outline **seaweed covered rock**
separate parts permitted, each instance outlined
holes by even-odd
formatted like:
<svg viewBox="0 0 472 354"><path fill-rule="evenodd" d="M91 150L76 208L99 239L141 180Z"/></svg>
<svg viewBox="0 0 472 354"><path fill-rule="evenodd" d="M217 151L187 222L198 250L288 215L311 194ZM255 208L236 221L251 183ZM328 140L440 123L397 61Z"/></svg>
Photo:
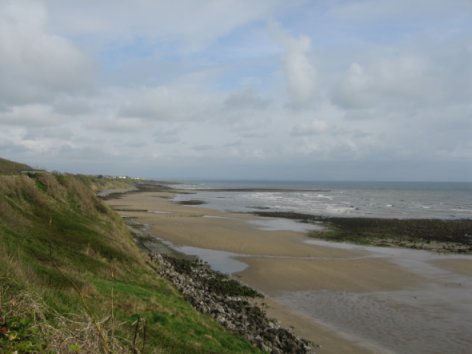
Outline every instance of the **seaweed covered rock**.
<svg viewBox="0 0 472 354"><path fill-rule="evenodd" d="M283 328L274 320L269 319L263 310L249 303L249 298L259 297L263 295L250 288L232 279L221 273L213 271L207 264L199 260L182 259L162 254L152 254L151 259L159 266L158 271L160 275L170 280L192 306L201 312L210 315L226 328L242 336L262 350L268 352L276 354L281 353L312 353L312 348L307 341L294 335L291 331Z"/></svg>

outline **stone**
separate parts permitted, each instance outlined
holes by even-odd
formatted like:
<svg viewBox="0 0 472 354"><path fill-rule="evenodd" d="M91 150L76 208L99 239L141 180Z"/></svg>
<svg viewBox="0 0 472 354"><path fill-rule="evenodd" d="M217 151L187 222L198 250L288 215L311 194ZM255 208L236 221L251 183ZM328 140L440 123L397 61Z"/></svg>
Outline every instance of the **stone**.
<svg viewBox="0 0 472 354"><path fill-rule="evenodd" d="M261 350L275 354L284 353L313 353L312 348L307 341L296 336L290 331L281 327L276 321L268 319L263 309L252 305L248 302L247 296L259 296L255 291L232 280L220 273L214 271L206 264L199 260L195 261L181 260L163 254L153 254L150 260L158 265L156 271L163 277L171 281L184 298L188 302L199 311L210 315L218 322L229 330L241 335ZM240 292L247 295L246 297L239 294L231 295Z"/></svg>

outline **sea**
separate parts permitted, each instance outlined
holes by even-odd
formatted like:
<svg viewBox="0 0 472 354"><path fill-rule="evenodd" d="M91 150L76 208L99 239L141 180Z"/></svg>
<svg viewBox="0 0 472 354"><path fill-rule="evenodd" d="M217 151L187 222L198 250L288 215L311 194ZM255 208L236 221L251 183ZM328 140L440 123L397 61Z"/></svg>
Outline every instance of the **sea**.
<svg viewBox="0 0 472 354"><path fill-rule="evenodd" d="M470 328L472 312L472 278L466 267L460 268L461 262L471 263L471 255L447 254L392 247L379 247L330 242L308 238L304 243L317 246L344 249L359 252L354 258L341 258L355 265L354 260L382 260L418 277L418 283L392 290L380 289L360 293L346 289L290 290L280 291L274 295L276 300L351 341L367 348L372 352L386 354L471 353L472 343ZM194 207L212 208L227 211L247 212L262 211L288 211L316 215L343 217L358 217L434 219L472 219L472 183L368 182L302 182L244 181L186 181L170 185L185 192L176 196L175 201L199 200L205 203ZM245 258L255 256L184 246L176 247L181 252L198 256L209 264L213 269L230 274L236 274L248 268ZM284 230L303 231L296 228L306 226L295 221L281 218L269 218L265 220L247 221L264 230ZM441 262L459 264L459 271L440 266ZM311 257L316 260L339 262L340 257ZM292 257L276 256L283 262ZM209 218L220 216L202 215Z"/></svg>
<svg viewBox="0 0 472 354"><path fill-rule="evenodd" d="M328 182L272 181L184 181L169 185L175 188L186 190L189 194L181 194L176 197L174 201L200 200L204 202L203 206L226 211L248 212L263 211L286 211L316 215L338 217L363 217L413 219L472 219L472 182Z"/></svg>

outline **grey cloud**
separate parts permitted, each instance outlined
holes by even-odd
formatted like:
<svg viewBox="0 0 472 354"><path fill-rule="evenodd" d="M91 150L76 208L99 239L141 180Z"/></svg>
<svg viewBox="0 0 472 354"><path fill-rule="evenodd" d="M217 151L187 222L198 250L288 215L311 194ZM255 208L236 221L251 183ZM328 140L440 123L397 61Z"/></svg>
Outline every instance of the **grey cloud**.
<svg viewBox="0 0 472 354"><path fill-rule="evenodd" d="M62 97L56 98L56 100L52 103L56 112L66 115L79 115L88 114L94 112L98 107L94 107L93 103L90 97L84 98L86 97L76 97L70 96L68 97Z"/></svg>
<svg viewBox="0 0 472 354"><path fill-rule="evenodd" d="M210 94L199 92L192 88L184 87L178 85L172 86L146 87L132 91L128 91L123 98L124 102L117 113L121 116L126 117L140 118L153 121L167 121L172 122L198 120L205 120L213 109L218 106L218 101Z"/></svg>
<svg viewBox="0 0 472 354"><path fill-rule="evenodd" d="M25 105L21 106L14 106L0 113L0 123L3 124L17 126L21 126L29 128L49 126L54 126L64 122L63 118L55 112L53 110L50 106L44 105Z"/></svg>
<svg viewBox="0 0 472 354"><path fill-rule="evenodd" d="M44 139L54 139L64 141L71 141L74 137L73 131L69 128L63 127L59 128L56 126L50 126L46 127L41 127L33 130L29 128L22 137L27 140Z"/></svg>
<svg viewBox="0 0 472 354"><path fill-rule="evenodd" d="M352 97L348 96L343 98L339 97L336 98L338 104L346 109L345 115L344 116L346 120L358 121L365 120L373 120L377 118L382 117L382 113L375 110L375 109L364 108L360 107L358 102L351 102Z"/></svg>
<svg viewBox="0 0 472 354"><path fill-rule="evenodd" d="M134 176L138 167L135 164L136 159L132 159L130 156L122 154L112 154L101 146L66 146L60 146L56 151L50 151L47 155L43 154L38 154L28 160L34 161L34 165L38 165L53 170L65 171L73 173L82 173L99 174L108 173L118 175L128 174Z"/></svg>
<svg viewBox="0 0 472 354"><path fill-rule="evenodd" d="M240 137L247 138L262 138L266 136L267 134L268 133L258 130L260 131L242 131L239 133Z"/></svg>
<svg viewBox="0 0 472 354"><path fill-rule="evenodd" d="M306 136L315 135L326 132L328 126L325 121L315 120L309 123L301 124L300 124L293 127L290 133L293 136Z"/></svg>
<svg viewBox="0 0 472 354"><path fill-rule="evenodd" d="M225 107L229 109L250 109L259 110L267 108L270 102L269 100L260 97L251 89L244 89L244 90L231 94L224 102Z"/></svg>
<svg viewBox="0 0 472 354"><path fill-rule="evenodd" d="M371 99L368 87L369 83L368 79L364 73L363 69L358 63L352 63L347 74L340 83L338 83L333 95L333 101L340 106L348 109L365 108L371 103Z"/></svg>
<svg viewBox="0 0 472 354"><path fill-rule="evenodd" d="M196 145L192 146L193 149L197 151L206 151L215 149L215 147L211 145L206 144L202 144L200 145Z"/></svg>
<svg viewBox="0 0 472 354"><path fill-rule="evenodd" d="M12 139L7 136L0 136L0 148L2 152L2 157L5 158L12 157L9 159L14 159L15 156L19 156L18 161L24 161L24 156L30 151L26 147L20 144L17 139Z"/></svg>
<svg viewBox="0 0 472 354"><path fill-rule="evenodd" d="M105 132L111 133L128 134L135 133L143 130L149 126L140 119L134 118L109 118L104 120L96 122L90 123L86 126L92 129L99 130Z"/></svg>
<svg viewBox="0 0 472 354"><path fill-rule="evenodd" d="M261 138L267 135L267 127L264 128L262 125L256 124L252 124L248 123L250 124L240 125L240 124L234 127L234 132L239 136L245 138Z"/></svg>
<svg viewBox="0 0 472 354"><path fill-rule="evenodd" d="M228 147L230 148L235 147L239 147L243 145L243 142L240 140L232 142L231 142L224 144L224 147Z"/></svg>
<svg viewBox="0 0 472 354"><path fill-rule="evenodd" d="M179 143L181 140L179 136L175 135L163 136L165 135L160 135L155 137L154 141L159 144L170 144L168 145Z"/></svg>
<svg viewBox="0 0 472 354"><path fill-rule="evenodd" d="M154 134L154 141L159 144L173 144L177 143L181 140L179 136L179 131L180 133L181 128L177 127L163 127L161 126Z"/></svg>

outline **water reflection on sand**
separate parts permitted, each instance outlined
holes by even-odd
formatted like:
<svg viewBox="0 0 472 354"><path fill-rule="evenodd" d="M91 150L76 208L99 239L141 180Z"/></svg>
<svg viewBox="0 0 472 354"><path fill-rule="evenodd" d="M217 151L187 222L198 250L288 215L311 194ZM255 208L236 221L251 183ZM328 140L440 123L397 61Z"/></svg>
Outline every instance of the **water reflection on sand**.
<svg viewBox="0 0 472 354"><path fill-rule="evenodd" d="M472 277L447 270L437 265L437 261L452 260L472 260L471 256L450 254L446 255L417 250L363 246L307 239L306 244L361 251L365 254L361 258L381 259L394 264L426 280L402 290L359 292L329 290L283 291L275 295L276 298L297 311L323 324L350 339L369 346L376 353L465 353L472 345L472 341L469 335L472 315ZM213 269L229 274L245 271L247 267L244 259L287 259L326 260L326 257L293 257L257 255L247 255L185 246L175 248L183 253L195 255L208 262ZM251 222L254 226L283 228L289 224L262 221L259 223Z"/></svg>
<svg viewBox="0 0 472 354"><path fill-rule="evenodd" d="M286 304L334 329L351 337L366 338L377 344L379 352L388 352L388 348L400 353L466 353L472 346L472 339L470 335L470 327L472 323L472 277L447 270L436 265L437 260L469 260L472 267L472 257L465 255L443 255L430 252L395 248L372 247L313 240L308 240L308 244L366 251L366 257L382 258L422 277L425 281L409 288L393 291L376 291L364 293L325 290L311 291L287 291L279 294L278 299Z"/></svg>

